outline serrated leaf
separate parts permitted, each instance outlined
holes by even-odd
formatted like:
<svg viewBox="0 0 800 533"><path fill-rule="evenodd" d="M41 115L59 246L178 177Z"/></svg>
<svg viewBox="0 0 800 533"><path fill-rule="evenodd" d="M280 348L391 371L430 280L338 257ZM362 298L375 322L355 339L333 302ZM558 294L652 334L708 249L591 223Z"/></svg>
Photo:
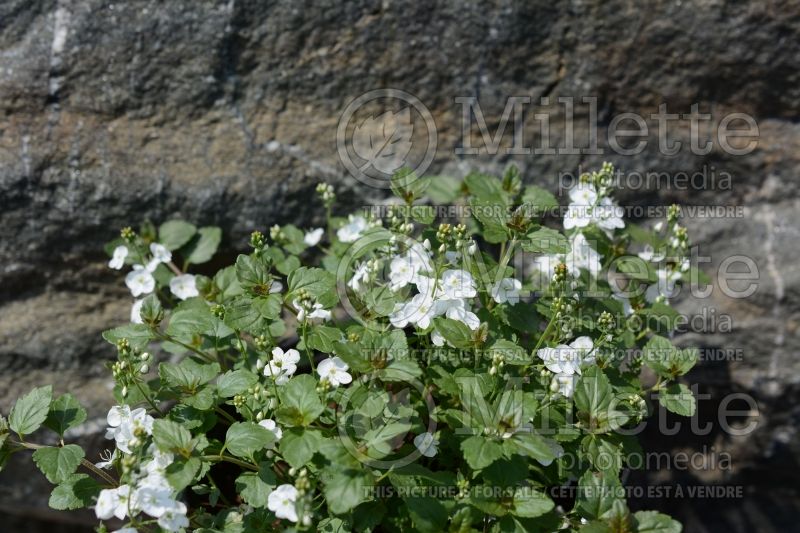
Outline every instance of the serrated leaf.
<svg viewBox="0 0 800 533"><path fill-rule="evenodd" d="M250 371L245 369L239 369L226 372L219 377L217 381L217 392L220 397L225 398L229 398L242 393L259 381L258 377Z"/></svg>
<svg viewBox="0 0 800 533"><path fill-rule="evenodd" d="M271 445L275 439L275 435L267 429L261 426L251 422L238 422L231 425L226 432L225 446L234 456L245 458L250 458L255 452L263 449Z"/></svg>
<svg viewBox="0 0 800 533"><path fill-rule="evenodd" d="M280 450L283 457L292 467L299 468L305 465L313 456L317 451L322 441L322 436L319 431L310 429L292 428L288 428L283 433L280 443Z"/></svg>
<svg viewBox="0 0 800 533"><path fill-rule="evenodd" d="M79 425L85 421L87 417L87 412L72 394L66 393L55 399L51 405L46 419L44 425L57 433L61 436L68 430Z"/></svg>
<svg viewBox="0 0 800 533"><path fill-rule="evenodd" d="M548 228L542 227L533 232L528 234L520 243L522 249L527 252L551 254L564 254L569 252L570 246L568 241L565 236L558 231Z"/></svg>
<svg viewBox="0 0 800 533"><path fill-rule="evenodd" d="M17 433L21 435L29 435L38 429L46 420L52 399L52 386L48 385L43 387L36 388L17 400L9 415L8 423L10 428Z"/></svg>
<svg viewBox="0 0 800 533"><path fill-rule="evenodd" d="M581 515L588 519L601 519L611 512L616 502L620 501L624 502L624 492L617 477L613 476L606 472L602 473L587 471L579 478L576 508Z"/></svg>
<svg viewBox="0 0 800 533"><path fill-rule="evenodd" d="M667 410L683 416L694 416L696 409L696 402L692 392L689 388L682 384L672 383L664 389L659 392L659 401Z"/></svg>
<svg viewBox="0 0 800 533"><path fill-rule="evenodd" d="M158 449L164 452L187 452L192 450L192 437L190 432L185 428L176 422L165 419L156 419L153 425L153 439Z"/></svg>
<svg viewBox="0 0 800 533"><path fill-rule="evenodd" d="M34 462L51 483L58 484L67 480L76 470L84 457L84 451L77 445L72 444L62 447L46 447L35 450L32 456Z"/></svg>
<svg viewBox="0 0 800 533"><path fill-rule="evenodd" d="M274 474L269 468L269 464L265 463L261 463L260 468L258 472L247 472L242 474L236 479L235 486L237 493L242 497L245 502L254 507L259 508L263 508L267 507L269 494L278 483Z"/></svg>
<svg viewBox="0 0 800 533"><path fill-rule="evenodd" d="M367 498L367 493L366 489L369 476L364 472L359 470L348 469L335 472L332 476L325 480L325 485L323 490L329 510L334 514L342 514L351 510Z"/></svg>
<svg viewBox="0 0 800 533"><path fill-rule="evenodd" d="M316 390L317 382L312 376L305 374L293 378L284 386L282 395L283 405L278 411L279 415L290 425L297 426L308 426L322 413L324 407Z"/></svg>
<svg viewBox="0 0 800 533"><path fill-rule="evenodd" d="M503 447L498 443L491 439L478 435L474 435L462 441L460 446L464 454L464 458L473 470L480 470L488 466L498 459L503 456Z"/></svg>
<svg viewBox="0 0 800 533"><path fill-rule="evenodd" d="M123 338L129 341L131 348L138 349L144 349L153 337L153 334L148 326L143 324L131 324L104 331L102 335L105 340L114 345Z"/></svg>
<svg viewBox="0 0 800 533"><path fill-rule="evenodd" d="M548 496L541 492L529 487L517 489L514 495L514 509L511 514L519 517L532 518L540 516L549 512L554 508L555 504Z"/></svg>
<svg viewBox="0 0 800 533"><path fill-rule="evenodd" d="M633 514L638 533L681 533L682 529L681 524L668 516L654 511L639 511Z"/></svg>
<svg viewBox="0 0 800 533"><path fill-rule="evenodd" d="M59 510L72 510L91 506L100 491L100 485L86 474L72 474L63 482L54 488L49 499L49 506L54 509Z"/></svg>

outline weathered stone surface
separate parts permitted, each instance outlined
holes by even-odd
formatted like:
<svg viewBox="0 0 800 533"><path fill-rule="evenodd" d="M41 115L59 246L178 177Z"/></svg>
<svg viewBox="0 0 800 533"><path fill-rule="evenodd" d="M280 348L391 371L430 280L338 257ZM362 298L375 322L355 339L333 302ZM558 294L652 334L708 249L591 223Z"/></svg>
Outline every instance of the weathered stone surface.
<svg viewBox="0 0 800 533"><path fill-rule="evenodd" d="M627 171L693 172L712 167L732 174L732 187L689 191L652 187L625 193L625 203L642 206L670 203L746 206L744 219L699 219L686 221L702 253L711 256L710 273L729 255L743 253L753 257L761 273L755 295L735 300L715 291L710 300L682 299L679 309L693 314L709 306L734 317L731 333L692 332L681 342L742 350L742 361L705 362L691 377L716 395L743 390L758 400L762 424L749 438L717 438L716 445L734 454L735 469L711 481L747 485L756 496L716 508L714 502L661 501L696 531L780 531L792 527L798 507L798 361L799 276L797 255L800 145L800 6L794 1L728 3L710 0L638 4L615 1L533 2L328 2L186 1L8 0L0 4L0 393L0 410L29 385L56 378L59 390L74 390L100 416L109 399L101 363L111 355L98 332L127 318L129 298L115 273L108 273L101 247L121 226L179 215L202 224L221 224L230 240L227 254L243 247L248 231L278 222L309 222L321 216L309 199L318 180L335 182L345 205L361 205L382 194L348 179L337 157L335 135L339 115L349 101L372 88L393 87L414 93L433 113L440 137L432 171L498 170L514 159L528 180L555 189L558 174L610 159ZM755 116L760 129L759 147L747 156L728 155L716 145L708 155L661 155L654 137L640 156L597 155L457 156L453 150L461 144L461 107L453 101L456 96L477 96L493 133L508 96L530 96L534 107L544 98L597 96L600 147L611 118L623 112L651 113L667 102L670 112L689 113L694 102L717 119L732 111ZM3 473L3 502L43 503L42 485L25 489ZM576 146L584 146L589 124L585 106L575 105ZM563 118L552 118L553 147L561 144L566 134ZM540 135L529 111L525 135L535 147ZM688 141L685 123L673 136ZM687 477L708 480L707 472Z"/></svg>

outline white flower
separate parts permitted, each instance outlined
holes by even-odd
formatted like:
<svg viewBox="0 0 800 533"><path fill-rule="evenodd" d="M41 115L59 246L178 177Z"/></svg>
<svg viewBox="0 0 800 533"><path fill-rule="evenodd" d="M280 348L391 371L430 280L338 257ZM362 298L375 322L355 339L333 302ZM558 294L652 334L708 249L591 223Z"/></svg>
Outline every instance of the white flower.
<svg viewBox="0 0 800 533"><path fill-rule="evenodd" d="M434 457L437 453L437 448L439 441L435 439L434 435L429 432L425 432L415 437L413 441L415 446L421 454L427 457Z"/></svg>
<svg viewBox="0 0 800 533"><path fill-rule="evenodd" d="M298 518L295 506L298 493L297 489L293 485L287 484L283 484L279 486L268 495L268 506L269 510L274 512L277 518L283 519L287 519L292 522L297 522Z"/></svg>
<svg viewBox="0 0 800 533"><path fill-rule="evenodd" d="M297 364L300 360L300 353L295 349L290 349L285 352L279 347L275 347L272 351L272 359L265 367L263 371L264 375L268 377L273 377L277 385L284 385L288 380L297 370Z"/></svg>
<svg viewBox="0 0 800 533"><path fill-rule="evenodd" d="M167 467L174 461L174 457L172 453L161 452L155 445L151 445L150 450L153 455L152 459L144 465L144 471L149 475L151 474L165 475Z"/></svg>
<svg viewBox="0 0 800 533"><path fill-rule="evenodd" d="M361 292L365 288L364 285L369 282L369 265L367 262L363 262L355 271L353 277L349 280L347 284L353 291L357 292Z"/></svg>
<svg viewBox="0 0 800 533"><path fill-rule="evenodd" d="M172 259L172 255L170 251L163 245L158 243L150 243L150 250L154 260L158 261L160 263L169 263Z"/></svg>
<svg viewBox="0 0 800 533"><path fill-rule="evenodd" d="M134 431L137 427L143 429L148 435L152 434L152 429L154 420L151 416L147 414L145 408L138 408L132 411L126 404L121 406L115 406L110 409L107 416L107 420L109 427L106 432L105 438L115 440L117 448L126 453L132 453L128 445L134 438Z"/></svg>
<svg viewBox="0 0 800 533"><path fill-rule="evenodd" d="M341 242L347 243L354 242L361 236L362 232L366 230L368 225L367 220L363 217L359 215L350 215L348 219L349 223L341 227L337 232L337 236Z"/></svg>
<svg viewBox="0 0 800 533"><path fill-rule="evenodd" d="M457 299L474 297L477 293L474 281L470 273L464 270L446 270L442 275L441 282L441 286L443 294L441 299Z"/></svg>
<svg viewBox="0 0 800 533"><path fill-rule="evenodd" d="M438 330L434 329L431 333L431 341L434 346L441 347L445 345L446 340L441 334Z"/></svg>
<svg viewBox="0 0 800 533"><path fill-rule="evenodd" d="M448 318L462 322L472 330L476 330L480 325L480 319L469 308L464 299L442 299L436 301L436 314L439 315L443 314Z"/></svg>
<svg viewBox="0 0 800 533"><path fill-rule="evenodd" d="M136 297L147 294L153 291L155 287L155 280L152 275L151 272L141 265L134 265L132 271L128 273L125 280L126 286L130 289L133 296Z"/></svg>
<svg viewBox="0 0 800 533"><path fill-rule="evenodd" d="M490 286L490 293L492 297L496 302L501 304L507 302L512 305L518 303L520 299L519 291L521 290L522 285L520 281L512 278L504 278L497 283Z"/></svg>
<svg viewBox="0 0 800 533"><path fill-rule="evenodd" d="M173 509L168 511L160 517L157 520L159 526L163 529L170 532L177 532L189 527L190 523L186 515L186 506L181 502L176 502L178 505Z"/></svg>
<svg viewBox="0 0 800 533"><path fill-rule="evenodd" d="M258 424L271 432L275 435L275 440L278 441L282 438L282 428L278 427L275 421L271 419L262 419Z"/></svg>
<svg viewBox="0 0 800 533"><path fill-rule="evenodd" d="M130 252L127 247L123 245L120 245L115 248L113 252L113 258L109 261L108 266L113 269L120 270L124 265L125 260Z"/></svg>
<svg viewBox="0 0 800 533"><path fill-rule="evenodd" d="M141 310L144 299L139 299L134 302L131 308L130 321L135 324L142 324L143 322L141 315Z"/></svg>
<svg viewBox="0 0 800 533"><path fill-rule="evenodd" d="M331 312L323 308L323 306L319 303L314 303L311 310L307 310L298 300L294 300L292 304L297 311L297 318L300 322L307 318L312 319L318 318L324 321L330 320L332 316Z"/></svg>
<svg viewBox="0 0 800 533"><path fill-rule="evenodd" d="M592 208L584 205L574 204L570 204L568 207L563 220L563 225L565 229L582 228L588 226L592 221Z"/></svg>
<svg viewBox="0 0 800 533"><path fill-rule="evenodd" d="M589 207L594 205L598 197L597 192L592 184L588 183L580 183L572 188L569 193L570 199L570 203Z"/></svg>
<svg viewBox="0 0 800 533"><path fill-rule="evenodd" d="M135 492L134 499L135 507L150 516L158 518L167 513L176 511L178 502L172 498L172 490L169 486L162 483L149 483L141 483Z"/></svg>
<svg viewBox="0 0 800 533"><path fill-rule="evenodd" d="M352 380L352 376L346 371L350 368L340 357L334 357L323 360L319 363L317 370L321 380L326 380L333 387L349 384Z"/></svg>
<svg viewBox="0 0 800 533"><path fill-rule="evenodd" d="M280 293L283 289L283 285L280 281L274 280L271 283L269 290L269 294L271 294Z"/></svg>
<svg viewBox="0 0 800 533"><path fill-rule="evenodd" d="M597 277L601 268L601 257L599 253L592 248L590 244L582 233L577 233L571 237L571 251L565 256L565 262L575 278L580 275L579 269L586 269L593 277Z"/></svg>
<svg viewBox="0 0 800 533"><path fill-rule="evenodd" d="M594 362L594 356L590 355L593 348L593 343L589 337L583 336L576 339L568 345L559 345L554 348L547 347L537 350L537 356L543 360L546 368L556 374L570 376L574 374L581 374L581 364Z"/></svg>
<svg viewBox="0 0 800 533"><path fill-rule="evenodd" d="M317 228L305 233L304 238L304 243L309 246L316 246L320 241L324 233L324 228Z"/></svg>
<svg viewBox="0 0 800 533"><path fill-rule="evenodd" d="M550 388L553 392L557 392L566 397L566 398L570 398L574 391L576 376L569 374L558 374L553 377Z"/></svg>
<svg viewBox="0 0 800 533"><path fill-rule="evenodd" d="M111 533L138 533L138 532L135 528L131 527L126 527L114 531Z"/></svg>
<svg viewBox="0 0 800 533"><path fill-rule="evenodd" d="M406 256L399 257L395 257L390 264L390 272L389 276L390 280L390 286L391 290L396 292L401 288L412 282L416 275L416 268L414 263L410 257Z"/></svg>
<svg viewBox="0 0 800 533"><path fill-rule="evenodd" d="M198 296L199 292L196 286L196 280L194 275L190 274L184 274L175 276L171 279L169 284L171 293L183 301L189 298Z"/></svg>
<svg viewBox="0 0 800 533"><path fill-rule="evenodd" d="M130 496L130 485L122 485L114 489L105 489L100 492L95 507L95 512L98 519L105 520L109 519L113 516L121 520L127 516L128 508L128 500Z"/></svg>
<svg viewBox="0 0 800 533"><path fill-rule="evenodd" d="M405 303L396 303L392 313L389 316L390 322L396 327L402 329L409 323L414 324L422 329L427 329L430 325L431 319L437 316L437 310L434 302L430 295L421 293L416 295L409 301Z"/></svg>

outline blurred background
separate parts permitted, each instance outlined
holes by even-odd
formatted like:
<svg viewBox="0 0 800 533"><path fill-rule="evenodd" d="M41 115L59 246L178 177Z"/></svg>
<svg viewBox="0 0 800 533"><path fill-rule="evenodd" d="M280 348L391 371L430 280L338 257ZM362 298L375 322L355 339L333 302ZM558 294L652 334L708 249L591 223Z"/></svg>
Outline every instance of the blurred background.
<svg viewBox="0 0 800 533"><path fill-rule="evenodd" d="M800 245L800 3L795 0L554 1L198 1L2 0L0 4L0 411L7 413L15 397L38 384L54 382L57 393L72 391L90 411L90 420L73 438L97 451L103 447L104 416L110 404L110 380L103 364L115 355L100 337L102 330L127 321L132 300L118 272L107 269L103 247L123 226L180 217L200 225L221 225L226 235L220 261L230 261L245 245L250 231L290 222L307 226L325 217L311 197L320 180L334 184L345 209L381 200L386 192L353 180L337 155L336 126L348 102L372 89L397 88L415 95L433 115L439 144L428 173L459 176L475 168L498 173L510 162L518 164L526 181L557 191L560 174L595 168L608 159L626 173L662 172L666 181L621 191L623 206L727 206L739 208L740 217L683 217L692 240L710 261L699 265L713 280L712 294L703 299L682 295L676 308L698 321L676 340L725 357L707 357L687 378L711 398L700 401L699 423L714 422L714 430L701 437L686 429L668 438L652 427L642 436L645 450L705 453L707 462L687 469L650 468L627 475L628 485L738 487L731 497L634 497L633 507L662 509L684 522L686 532L797 532L800 466L800 334ZM645 150L634 156L603 154L463 154L462 98L475 97L491 133L497 131L509 96L530 97L529 116L538 111L545 97L552 107L550 146L561 146L571 127L578 146L585 146L595 127L600 149L608 144L607 130L617 116L633 112L649 118L664 103L669 113L688 114L694 109L710 116L698 133L714 145L702 155L690 151L690 124L676 119L668 134L685 145L671 156L658 147L658 124L648 119L650 137ZM0 531L89 531L94 522L91 513L58 514L47 510L48 484L28 461L14 460L0 476ZM758 268L755 291L746 298L728 298L718 287L717 269L732 255L747 255ZM758 123L757 146L740 156L721 148L715 134L720 119L732 113L745 113ZM758 422L755 430L737 438L719 429L718 416L724 396L743 392L755 401L728 405L741 411L736 423ZM705 172L701 187L680 188L668 177ZM525 145L540 145L541 123L524 120ZM557 98L575 98L571 122ZM510 125L500 148L513 145ZM596 114L581 98L596 97ZM478 123L473 121L469 134L480 140Z"/></svg>

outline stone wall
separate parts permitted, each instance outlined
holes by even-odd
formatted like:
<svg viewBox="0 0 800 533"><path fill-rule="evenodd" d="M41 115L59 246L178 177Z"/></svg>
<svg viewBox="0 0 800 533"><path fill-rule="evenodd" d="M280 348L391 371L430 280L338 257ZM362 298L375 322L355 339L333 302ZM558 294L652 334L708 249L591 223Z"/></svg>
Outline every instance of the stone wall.
<svg viewBox="0 0 800 533"><path fill-rule="evenodd" d="M741 361L705 361L689 378L715 396L742 391L757 399L760 425L754 433L738 439L715 433L702 443L733 454L735 469L726 472L686 473L679 481L745 485L746 499L726 502L674 500L653 501L683 519L691 531L784 531L794 526L798 508L800 364L797 359L800 274L798 161L800 157L800 6L796 0L625 2L620 0L528 1L196 1L5 0L0 5L0 410L7 411L14 397L37 383L55 381L57 391L72 391L87 404L98 426L108 403L109 385L103 365L113 355L98 333L127 319L131 301L118 275L106 268L102 245L124 225L179 216L199 223L222 225L229 243L225 256L243 248L249 231L276 223L311 222L321 215L307 201L319 180L335 183L345 204L362 205L384 194L350 179L337 156L335 131L342 109L356 96L376 88L393 87L413 93L431 110L440 137L431 172L459 174L474 167L497 171L514 160L528 181L556 190L558 174L610 160L628 172L728 172L732 186L692 190L658 187L625 191L623 204L646 206L665 204L743 206L743 218L687 219L694 242L713 260L702 268L712 275L727 256L745 253L753 258L760 272L756 294L746 299L726 298L717 286L709 299L682 298L678 308L691 315L709 307L732 317L731 333L693 332L680 341L710 349L741 349ZM529 96L533 105L562 96L597 97L600 147L607 148L605 131L613 118L623 112L652 113L664 102L672 113L689 113L693 103L716 119L736 111L756 118L760 131L757 149L737 157L715 146L709 154L662 154L654 137L641 155L507 155L457 155L455 149L463 144L459 96L476 96L493 132L509 96ZM0 476L1 510L52 519L44 508L48 494L16 463ZM576 105L574 134L585 140L591 120L584 105ZM554 147L568 135L563 117L550 123ZM538 124L525 120L525 134L536 141ZM690 449L702 444L688 438L669 442ZM686 124L670 134L688 145ZM667 446L653 434L652 445Z"/></svg>

